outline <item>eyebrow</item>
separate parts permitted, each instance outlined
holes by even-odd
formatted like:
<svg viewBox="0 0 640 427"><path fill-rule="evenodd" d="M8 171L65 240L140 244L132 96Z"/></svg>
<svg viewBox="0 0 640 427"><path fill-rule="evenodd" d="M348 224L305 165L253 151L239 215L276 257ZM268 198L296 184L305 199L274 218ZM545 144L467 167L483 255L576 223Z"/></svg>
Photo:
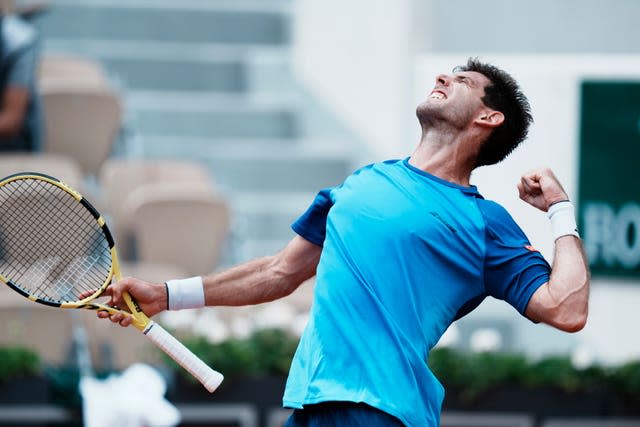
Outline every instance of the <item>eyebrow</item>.
<svg viewBox="0 0 640 427"><path fill-rule="evenodd" d="M455 79L459 81L464 81L468 82L471 86L476 86L477 84L478 83L471 78L471 77L457 74L455 77Z"/></svg>

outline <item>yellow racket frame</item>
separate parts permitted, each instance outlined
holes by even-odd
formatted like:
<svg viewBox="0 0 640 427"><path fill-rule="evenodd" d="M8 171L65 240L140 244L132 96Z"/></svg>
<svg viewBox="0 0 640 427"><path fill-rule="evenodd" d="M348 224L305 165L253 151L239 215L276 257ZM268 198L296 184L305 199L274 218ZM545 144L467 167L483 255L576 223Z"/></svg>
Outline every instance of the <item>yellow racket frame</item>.
<svg viewBox="0 0 640 427"><path fill-rule="evenodd" d="M112 263L107 278L95 293L79 301L56 303L43 300L27 293L21 288L16 285L9 279L0 274L0 280L14 290L32 301L46 305L58 307L65 309L86 309L106 311L112 314L124 314L132 317L132 324L142 332L149 325L150 320L128 293L124 293L123 297L130 311L129 312L104 304L91 302L100 297L111 283L113 279L120 280L121 275L117 253L112 235L104 219L94 207L78 192L63 182L50 176L33 172L26 172L8 176L0 182L0 188L17 180L32 179L44 181L56 186L69 194L80 204L92 214L105 236L109 245Z"/></svg>

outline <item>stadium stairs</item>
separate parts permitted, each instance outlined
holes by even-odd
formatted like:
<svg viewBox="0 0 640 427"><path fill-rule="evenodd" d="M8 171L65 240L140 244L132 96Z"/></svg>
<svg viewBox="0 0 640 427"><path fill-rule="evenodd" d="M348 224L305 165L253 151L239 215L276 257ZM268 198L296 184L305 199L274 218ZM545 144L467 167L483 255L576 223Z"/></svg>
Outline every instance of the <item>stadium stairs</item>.
<svg viewBox="0 0 640 427"><path fill-rule="evenodd" d="M340 183L354 166L356 140L332 114L304 90L294 77L291 67L291 37L293 0L56 0L35 22L41 31L44 53L83 55L100 61L120 89L126 108L125 129L113 155L128 157L172 157L201 161L209 168L217 184L226 194L234 212L233 244L224 262L232 263L267 254L281 248L292 236L289 223L306 208L319 189Z"/></svg>

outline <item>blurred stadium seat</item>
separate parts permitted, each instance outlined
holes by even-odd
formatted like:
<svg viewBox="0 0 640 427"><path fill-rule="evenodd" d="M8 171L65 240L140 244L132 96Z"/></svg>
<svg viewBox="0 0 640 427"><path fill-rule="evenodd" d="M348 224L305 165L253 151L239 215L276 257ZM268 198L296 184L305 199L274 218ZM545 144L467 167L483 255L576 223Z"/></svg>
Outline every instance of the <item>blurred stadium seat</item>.
<svg viewBox="0 0 640 427"><path fill-rule="evenodd" d="M107 160L102 167L98 176L102 196L98 203L101 211L108 213L112 220L108 222L115 236L121 257L125 259L135 259L133 236L131 228L131 218L125 209L132 192L141 186L164 183L185 188L189 191L197 191L206 194L214 194L216 191L213 179L205 167L195 161L164 159L127 159L113 158Z"/></svg>
<svg viewBox="0 0 640 427"><path fill-rule="evenodd" d="M82 87L107 88L110 84L105 70L99 62L86 57L71 55L55 55L49 54L43 56L39 64L38 81L39 88L44 91L52 90L58 87L67 87L71 85Z"/></svg>
<svg viewBox="0 0 640 427"><path fill-rule="evenodd" d="M74 158L80 165L83 173L90 175L97 175L102 164L111 153L112 148L118 137L122 122L122 108L120 100L117 94L108 88L77 86L71 83L42 89L42 96L45 119L45 136L44 151L50 153L58 153Z"/></svg>
<svg viewBox="0 0 640 427"><path fill-rule="evenodd" d="M207 191L207 187L185 187L181 185L147 184L131 192L125 207L125 215L130 219L136 248L137 260L142 262L165 263L177 266L184 270L190 275L206 274L214 270L230 227L230 213L226 201Z"/></svg>
<svg viewBox="0 0 640 427"><path fill-rule="evenodd" d="M76 190L82 192L83 176L79 164L71 157L59 154L55 154L39 153L35 154L29 153L7 153L0 156L0 178L13 174L23 172L37 172L46 174L61 180Z"/></svg>

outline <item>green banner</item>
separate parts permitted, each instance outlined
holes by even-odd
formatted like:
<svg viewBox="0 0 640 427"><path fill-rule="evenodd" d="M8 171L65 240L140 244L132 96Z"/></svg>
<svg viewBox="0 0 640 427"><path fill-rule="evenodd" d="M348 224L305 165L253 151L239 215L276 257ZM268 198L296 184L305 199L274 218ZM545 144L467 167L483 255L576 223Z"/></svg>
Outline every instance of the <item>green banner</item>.
<svg viewBox="0 0 640 427"><path fill-rule="evenodd" d="M579 209L578 220L593 275L621 276L640 279L640 82L602 81L585 81L582 86L580 139L579 192Z"/></svg>

